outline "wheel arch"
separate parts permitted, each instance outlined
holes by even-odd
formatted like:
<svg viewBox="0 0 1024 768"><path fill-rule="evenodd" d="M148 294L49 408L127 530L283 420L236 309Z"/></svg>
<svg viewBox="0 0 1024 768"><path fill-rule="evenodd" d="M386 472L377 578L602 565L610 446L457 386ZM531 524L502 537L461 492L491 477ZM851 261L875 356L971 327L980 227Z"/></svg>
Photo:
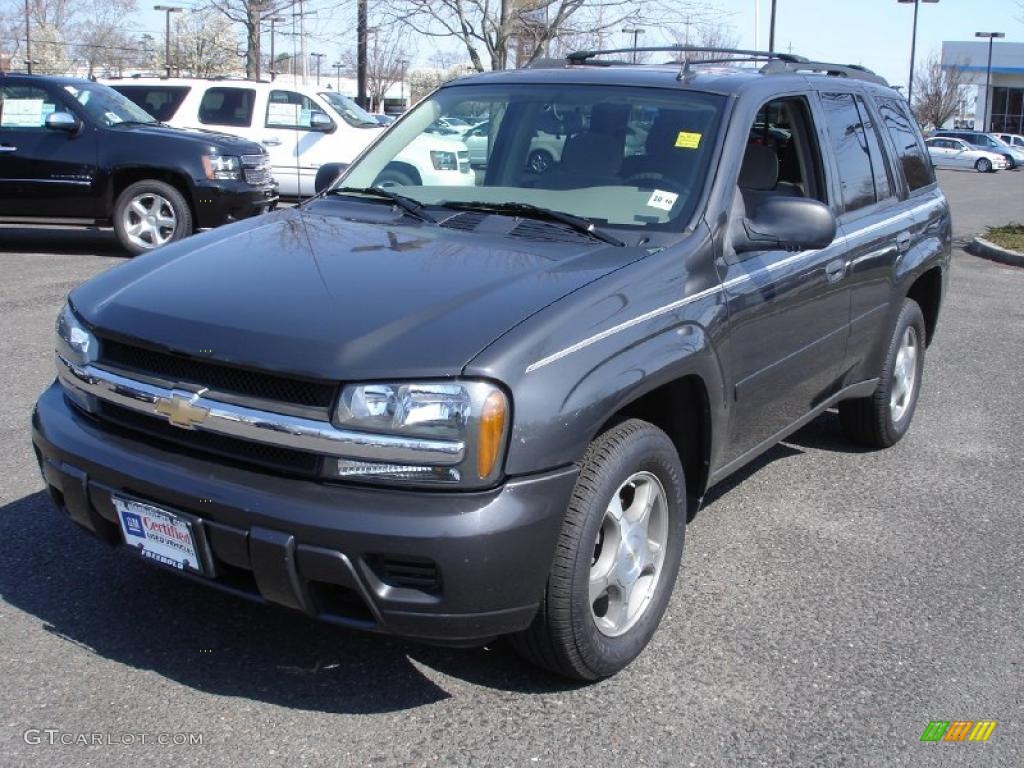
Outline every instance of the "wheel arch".
<svg viewBox="0 0 1024 768"><path fill-rule="evenodd" d="M412 164L408 162L399 160L392 160L386 165L382 171L392 170L399 171L408 175L414 180L415 184L422 185L422 177L418 169Z"/></svg>
<svg viewBox="0 0 1024 768"><path fill-rule="evenodd" d="M934 336L938 320L942 297L943 278L941 266L936 265L919 275L909 287L907 293L907 297L915 301L920 307L925 320L926 332L926 346L930 344Z"/></svg>
<svg viewBox="0 0 1024 768"><path fill-rule="evenodd" d="M165 168L161 168L134 166L127 166L114 169L111 173L109 182L106 207L110 218L114 217L114 206L121 193L130 185L137 182L147 180L155 180L170 184L182 194L189 207L193 221L198 221L192 185L189 178L185 173Z"/></svg>

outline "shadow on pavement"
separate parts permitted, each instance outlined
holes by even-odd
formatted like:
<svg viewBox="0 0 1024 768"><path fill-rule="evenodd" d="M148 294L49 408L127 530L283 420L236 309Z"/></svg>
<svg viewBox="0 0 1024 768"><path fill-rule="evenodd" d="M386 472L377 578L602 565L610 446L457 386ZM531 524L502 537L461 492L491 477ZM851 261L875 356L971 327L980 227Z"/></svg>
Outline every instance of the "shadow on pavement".
<svg viewBox="0 0 1024 768"><path fill-rule="evenodd" d="M40 620L45 630L104 658L139 669L147 669L199 691L258 700L296 709L337 713L375 713L409 709L448 698L451 694L420 671L418 664L454 678L497 689L530 693L566 690L574 687L531 667L500 642L478 649L451 649L417 645L377 635L348 631L275 607L256 604L209 589L134 559L128 552L106 545L80 530L55 509L42 490L0 508L0 540L5 541L5 555L0 561L0 599Z"/></svg>
<svg viewBox="0 0 1024 768"><path fill-rule="evenodd" d="M13 253L40 253L60 255L90 255L124 257L130 256L119 243L112 230L76 227L60 228L45 228L2 226L0 230L0 252Z"/></svg>

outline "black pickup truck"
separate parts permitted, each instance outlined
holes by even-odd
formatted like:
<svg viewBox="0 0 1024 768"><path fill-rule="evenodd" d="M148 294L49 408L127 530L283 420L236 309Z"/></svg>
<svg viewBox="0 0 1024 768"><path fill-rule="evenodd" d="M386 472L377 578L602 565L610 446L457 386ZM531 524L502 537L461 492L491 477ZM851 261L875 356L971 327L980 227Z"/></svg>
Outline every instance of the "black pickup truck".
<svg viewBox="0 0 1024 768"><path fill-rule="evenodd" d="M195 229L214 227L271 210L277 202L277 193L267 154L261 145L224 134L176 129L162 124L115 91L98 83L72 78L0 73L0 223L112 226L123 246L132 253L140 253L192 234Z"/></svg>
<svg viewBox="0 0 1024 768"><path fill-rule="evenodd" d="M686 61L692 48L672 48L670 65L633 66L588 52L532 69L484 74L450 82L407 113L350 167L323 168L331 183L303 205L172 245L101 274L72 292L57 321L56 382L37 400L32 441L57 508L94 535L206 584L347 626L440 643L468 644L506 634L528 660L584 681L615 674L643 650L663 617L680 566L686 524L709 488L833 406L849 438L878 449L903 438L914 415L948 277L951 241L950 213L905 99L868 70L758 52L714 51L714 65ZM490 121L474 186L385 185L393 158L440 117L485 113ZM527 160L539 134L565 137L551 164L539 170Z"/></svg>

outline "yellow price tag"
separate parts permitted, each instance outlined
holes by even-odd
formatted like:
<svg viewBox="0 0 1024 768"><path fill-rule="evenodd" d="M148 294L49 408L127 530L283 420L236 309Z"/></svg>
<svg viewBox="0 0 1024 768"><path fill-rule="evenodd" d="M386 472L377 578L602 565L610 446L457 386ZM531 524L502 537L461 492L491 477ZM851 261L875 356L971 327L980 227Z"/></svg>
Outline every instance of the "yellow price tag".
<svg viewBox="0 0 1024 768"><path fill-rule="evenodd" d="M678 133L675 143L675 148L696 149L698 148L703 134L682 131Z"/></svg>

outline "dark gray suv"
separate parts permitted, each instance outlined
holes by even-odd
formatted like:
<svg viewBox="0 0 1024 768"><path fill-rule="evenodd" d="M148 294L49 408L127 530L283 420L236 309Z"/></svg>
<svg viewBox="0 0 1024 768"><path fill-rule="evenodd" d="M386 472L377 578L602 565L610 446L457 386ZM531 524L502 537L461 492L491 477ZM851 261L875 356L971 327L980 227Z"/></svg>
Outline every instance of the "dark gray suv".
<svg viewBox="0 0 1024 768"><path fill-rule="evenodd" d="M73 291L56 324L57 381L40 397L33 415L33 442L52 498L70 519L105 540L207 584L343 625L439 643L474 644L505 634L526 658L565 676L590 680L615 674L640 653L659 625L678 575L687 520L712 486L827 409L838 407L844 431L861 444L882 449L900 440L912 421L948 275L951 235L949 211L906 101L869 71L756 52L718 51L713 63L688 62L692 49L672 48L665 65L635 66L587 52L531 69L472 76L443 86L402 118L322 192L300 206L190 238L110 270ZM470 185L385 185L402 149L445 116L488 120L486 145ZM552 163L539 170L528 159L540 135L559 144ZM435 152L438 167L462 162Z"/></svg>

